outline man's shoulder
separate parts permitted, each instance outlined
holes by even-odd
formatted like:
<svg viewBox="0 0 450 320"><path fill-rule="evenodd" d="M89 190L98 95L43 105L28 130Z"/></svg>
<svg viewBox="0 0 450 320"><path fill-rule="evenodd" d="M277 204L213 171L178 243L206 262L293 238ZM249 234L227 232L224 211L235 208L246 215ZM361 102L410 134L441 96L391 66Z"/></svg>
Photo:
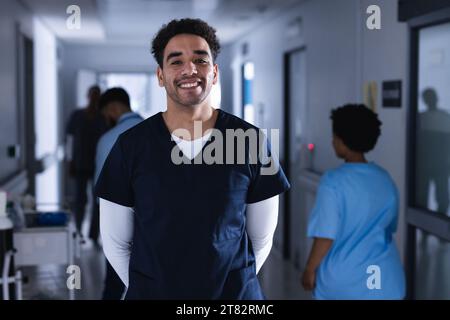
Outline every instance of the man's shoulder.
<svg viewBox="0 0 450 320"><path fill-rule="evenodd" d="M116 140L120 134L122 132L117 131L115 126L114 128L112 128L103 134L100 138L98 142L98 145L101 147L106 144L110 142L112 140Z"/></svg>
<svg viewBox="0 0 450 320"><path fill-rule="evenodd" d="M140 115L135 113L133 117L128 119L116 125L113 129L119 134L120 134L126 131L130 130L139 124L144 120Z"/></svg>

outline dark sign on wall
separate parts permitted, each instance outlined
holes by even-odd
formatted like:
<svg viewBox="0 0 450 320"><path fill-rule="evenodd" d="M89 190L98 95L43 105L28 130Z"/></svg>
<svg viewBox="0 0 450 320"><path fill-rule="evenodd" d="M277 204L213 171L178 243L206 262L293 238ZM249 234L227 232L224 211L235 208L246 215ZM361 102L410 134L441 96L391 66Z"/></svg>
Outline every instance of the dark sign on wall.
<svg viewBox="0 0 450 320"><path fill-rule="evenodd" d="M382 84L382 95L383 107L393 107L400 108L402 103L402 98L401 82L402 81L399 80L395 81L384 81Z"/></svg>

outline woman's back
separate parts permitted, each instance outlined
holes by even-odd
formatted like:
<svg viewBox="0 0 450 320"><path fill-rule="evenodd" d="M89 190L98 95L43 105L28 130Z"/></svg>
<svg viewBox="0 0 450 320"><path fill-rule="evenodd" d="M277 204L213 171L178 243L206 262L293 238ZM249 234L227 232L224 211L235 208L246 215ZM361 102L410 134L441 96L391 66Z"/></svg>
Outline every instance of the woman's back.
<svg viewBox="0 0 450 320"><path fill-rule="evenodd" d="M319 299L396 299L403 298L405 289L404 275L397 249L392 235L396 231L398 210L398 195L396 187L388 173L380 167L372 163L346 163L338 168L327 172L322 179L317 196L316 205L311 214L308 230L308 236L313 237L334 239L333 245L317 270L317 280L314 296Z"/></svg>

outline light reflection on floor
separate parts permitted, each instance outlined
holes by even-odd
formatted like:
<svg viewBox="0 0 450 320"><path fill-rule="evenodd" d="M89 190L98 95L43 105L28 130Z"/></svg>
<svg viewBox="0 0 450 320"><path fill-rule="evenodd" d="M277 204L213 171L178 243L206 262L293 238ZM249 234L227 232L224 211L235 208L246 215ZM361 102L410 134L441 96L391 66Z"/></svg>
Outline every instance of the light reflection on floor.
<svg viewBox="0 0 450 320"><path fill-rule="evenodd" d="M431 235L424 237L419 231L417 245L417 276L416 291L417 299L450 299L450 243L442 241ZM258 276L262 287L267 299L282 300L307 300L311 299L310 293L303 290L300 284L300 272L289 262L282 259L280 254L277 250L273 250ZM23 284L23 293L24 299L69 299L69 294L66 286L67 274L64 266L51 266L21 268L29 283ZM81 258L77 261L82 271L81 289L76 291L76 299L83 300L100 299L103 287L104 267L104 258L101 250L88 243L82 247Z"/></svg>
<svg viewBox="0 0 450 320"><path fill-rule="evenodd" d="M267 299L283 300L302 299L310 299L310 294L303 291L300 284L299 273L291 263L284 261L276 250L273 250L258 276L262 287ZM69 299L69 293L66 284L68 275L64 266L52 266L30 267L21 268L23 272L27 277L29 282L23 285L23 293L24 299L40 300L43 299ZM104 263L102 251L88 243L82 246L81 259L77 261L81 270L81 289L76 291L75 296L77 300L83 300L100 299L103 287L104 267Z"/></svg>

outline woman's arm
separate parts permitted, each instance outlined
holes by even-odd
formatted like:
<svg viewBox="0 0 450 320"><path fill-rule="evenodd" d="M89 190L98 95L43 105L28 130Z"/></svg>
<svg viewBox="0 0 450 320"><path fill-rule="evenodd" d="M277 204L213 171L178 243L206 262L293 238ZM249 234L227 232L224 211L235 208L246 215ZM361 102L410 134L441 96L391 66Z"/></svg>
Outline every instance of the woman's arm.
<svg viewBox="0 0 450 320"><path fill-rule="evenodd" d="M305 290L311 290L315 288L315 283L316 271L322 260L328 252L331 247L333 243L332 239L323 238L319 238L315 237L313 244L302 278L302 283Z"/></svg>

